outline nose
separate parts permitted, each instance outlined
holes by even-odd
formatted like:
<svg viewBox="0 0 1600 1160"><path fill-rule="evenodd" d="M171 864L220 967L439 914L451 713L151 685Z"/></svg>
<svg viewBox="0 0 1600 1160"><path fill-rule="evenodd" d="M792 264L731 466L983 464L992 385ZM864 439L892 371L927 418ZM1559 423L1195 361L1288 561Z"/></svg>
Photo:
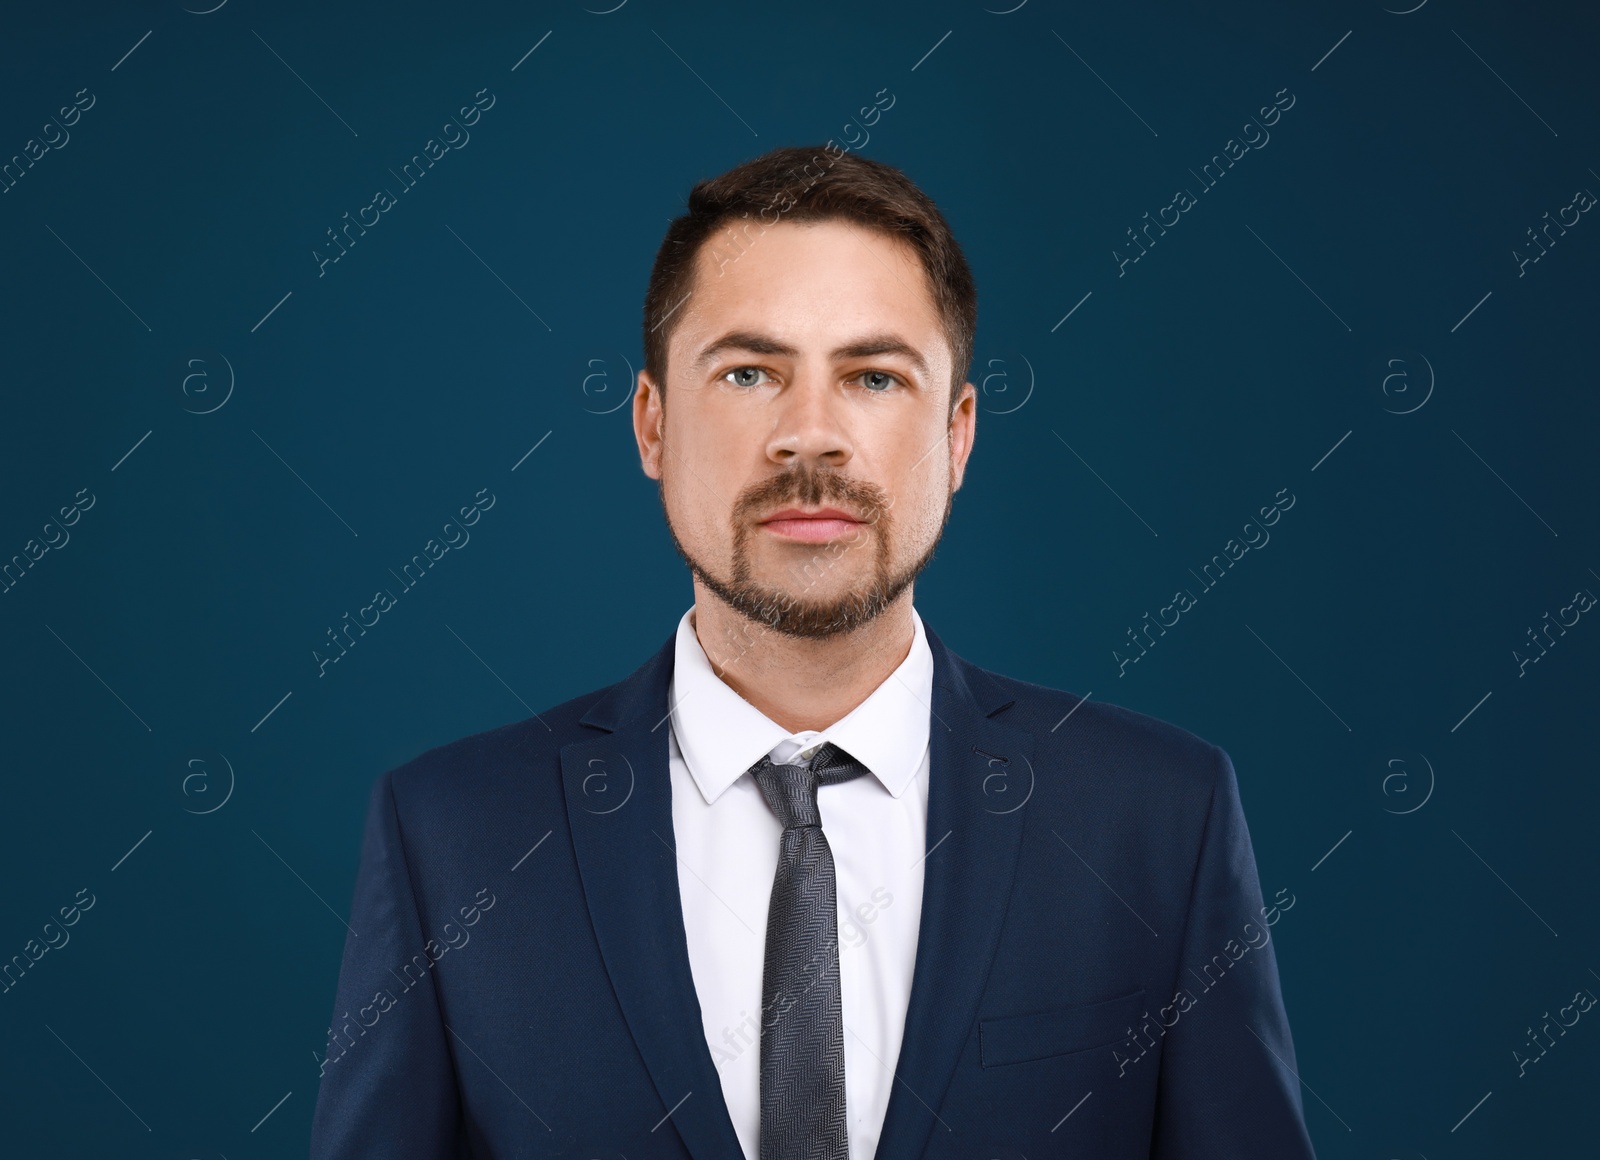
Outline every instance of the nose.
<svg viewBox="0 0 1600 1160"><path fill-rule="evenodd" d="M843 385L831 379L826 371L801 369L773 402L773 418L767 446L769 460L786 469L800 462L808 466L844 467L854 454L848 427Z"/></svg>

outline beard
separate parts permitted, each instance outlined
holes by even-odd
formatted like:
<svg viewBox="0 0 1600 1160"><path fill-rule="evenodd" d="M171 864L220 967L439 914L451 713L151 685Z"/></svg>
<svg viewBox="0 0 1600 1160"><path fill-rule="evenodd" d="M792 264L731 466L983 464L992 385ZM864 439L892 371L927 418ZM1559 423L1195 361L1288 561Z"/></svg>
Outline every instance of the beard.
<svg viewBox="0 0 1600 1160"><path fill-rule="evenodd" d="M820 470L803 465L743 490L729 515L732 529L732 565L729 579L720 579L694 557L679 539L666 508L663 483L660 490L668 530L677 551L694 575L729 607L753 623L796 639L824 639L865 626L893 603L931 562L953 506L953 488L948 488L940 527L927 547L913 563L897 571L892 564L896 525L891 516L892 499L877 485L847 478L830 469ZM758 534L754 522L762 513L787 503L806 507L827 504L856 513L861 522L855 541L836 540L814 546L814 554L799 571L801 580L798 592L766 587L753 578L750 556L750 538ZM807 596L808 591L849 552L862 550L874 536L871 574L856 588L830 598Z"/></svg>

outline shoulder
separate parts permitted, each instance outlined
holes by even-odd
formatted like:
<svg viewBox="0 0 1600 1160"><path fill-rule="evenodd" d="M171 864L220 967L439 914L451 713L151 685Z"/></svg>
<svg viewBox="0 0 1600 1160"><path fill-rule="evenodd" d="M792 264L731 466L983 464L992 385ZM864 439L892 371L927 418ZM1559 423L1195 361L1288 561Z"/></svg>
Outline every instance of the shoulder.
<svg viewBox="0 0 1600 1160"><path fill-rule="evenodd" d="M1030 810L1042 820L1038 832L1070 842L1092 866L1125 866L1128 879L1161 884L1162 891L1188 881L1214 818L1232 819L1237 807L1237 791L1231 759L1222 748L1178 724L1121 705L983 670L995 695L990 719L1032 738Z"/></svg>
<svg viewBox="0 0 1600 1160"><path fill-rule="evenodd" d="M1043 760L1070 760L1073 765L1094 770L1146 791L1189 791L1208 796L1226 770L1231 775L1231 760L1222 748L1178 724L1111 702L1001 674L964 662L1003 692L1006 703L991 718L1012 728L1026 730L1036 738L1036 751Z"/></svg>
<svg viewBox="0 0 1600 1160"><path fill-rule="evenodd" d="M537 804L560 792L560 749L569 743L594 734L592 729L580 723L585 712L615 686L608 686L589 691L531 716L434 746L382 774L373 785L375 794L389 786L402 821L420 820L427 825L448 820L455 825L476 814L491 815L517 801Z"/></svg>

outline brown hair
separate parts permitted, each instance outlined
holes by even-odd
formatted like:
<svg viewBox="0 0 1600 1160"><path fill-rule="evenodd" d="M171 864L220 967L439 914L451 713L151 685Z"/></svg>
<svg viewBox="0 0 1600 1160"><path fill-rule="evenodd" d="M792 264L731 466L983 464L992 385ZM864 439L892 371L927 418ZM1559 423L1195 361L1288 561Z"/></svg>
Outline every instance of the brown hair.
<svg viewBox="0 0 1600 1160"><path fill-rule="evenodd" d="M781 147L695 185L688 196L688 211L672 221L655 258L644 301L644 367L664 391L669 341L677 312L691 293L701 246L729 220L741 219L735 253L719 255L724 266L779 221L806 222L840 219L856 222L910 244L919 256L952 353L951 415L971 362L976 324L976 287L964 256L939 208L900 169L838 149L831 141L823 147Z"/></svg>

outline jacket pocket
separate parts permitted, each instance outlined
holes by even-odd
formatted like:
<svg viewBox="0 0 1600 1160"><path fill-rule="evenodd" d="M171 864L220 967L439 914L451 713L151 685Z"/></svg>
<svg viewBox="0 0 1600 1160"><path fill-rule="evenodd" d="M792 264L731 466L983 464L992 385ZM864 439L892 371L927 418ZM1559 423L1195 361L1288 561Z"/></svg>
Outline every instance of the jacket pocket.
<svg viewBox="0 0 1600 1160"><path fill-rule="evenodd" d="M1128 1028L1145 1011L1144 990L1140 989L1128 994L1097 1002L1057 1007L1041 1012L980 1020L980 1059L983 1067L1026 1062L1111 1046L1127 1038Z"/></svg>

